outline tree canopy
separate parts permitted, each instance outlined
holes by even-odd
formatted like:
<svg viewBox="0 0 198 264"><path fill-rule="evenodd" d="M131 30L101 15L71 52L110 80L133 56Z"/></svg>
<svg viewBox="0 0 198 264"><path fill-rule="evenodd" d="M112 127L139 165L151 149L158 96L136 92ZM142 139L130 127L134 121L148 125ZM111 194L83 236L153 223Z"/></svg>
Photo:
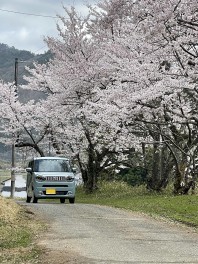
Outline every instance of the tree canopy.
<svg viewBox="0 0 198 264"><path fill-rule="evenodd" d="M158 1L142 0L137 1L119 0L104 0L93 6L87 5L89 11L87 17L81 17L73 6L69 9L65 7L65 16L61 17L61 25L57 25L59 39L47 36L45 40L53 57L48 64L35 63L33 68L27 69L30 75L24 79L28 82L22 88L45 93L47 97L36 102L31 101L26 104L19 103L16 96L16 87L2 82L0 92L2 114L5 118L4 123L4 128L7 133L14 134L17 140L16 147L31 146L41 155L45 155L44 145L50 140L56 154L72 156L78 163L81 170L85 186L87 191L93 191L97 186L97 181L103 171L114 168L122 164L132 167L137 165L144 167L147 171L147 187L152 190L160 191L167 186L170 179L174 180L174 193L187 194L190 188L194 189L197 178L197 166L196 162L198 137L197 132L197 74L198 70L197 63L198 54L197 37L198 27L197 14L198 4L196 0L188 1L188 6L184 0L162 0Z"/></svg>

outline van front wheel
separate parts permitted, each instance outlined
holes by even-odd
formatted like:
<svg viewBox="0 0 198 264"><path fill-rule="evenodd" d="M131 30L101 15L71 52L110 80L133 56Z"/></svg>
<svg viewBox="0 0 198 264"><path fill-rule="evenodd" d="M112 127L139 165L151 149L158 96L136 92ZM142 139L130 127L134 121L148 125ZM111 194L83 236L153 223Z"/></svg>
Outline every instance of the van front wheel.
<svg viewBox="0 0 198 264"><path fill-rule="evenodd" d="M38 198L34 196L34 193L33 196L33 203L37 203L38 202Z"/></svg>
<svg viewBox="0 0 198 264"><path fill-rule="evenodd" d="M75 197L73 198L69 198L69 202L70 204L74 204L75 202Z"/></svg>
<svg viewBox="0 0 198 264"><path fill-rule="evenodd" d="M32 198L27 195L26 200L27 203L30 203L31 199Z"/></svg>
<svg viewBox="0 0 198 264"><path fill-rule="evenodd" d="M65 198L60 198L60 203L65 203Z"/></svg>

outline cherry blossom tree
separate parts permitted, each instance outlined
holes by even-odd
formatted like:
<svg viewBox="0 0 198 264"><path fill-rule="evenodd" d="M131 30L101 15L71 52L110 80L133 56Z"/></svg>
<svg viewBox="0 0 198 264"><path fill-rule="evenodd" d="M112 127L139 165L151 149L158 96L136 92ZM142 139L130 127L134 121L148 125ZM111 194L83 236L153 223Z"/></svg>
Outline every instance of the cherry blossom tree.
<svg viewBox="0 0 198 264"><path fill-rule="evenodd" d="M115 127L114 130L109 126L107 121L102 119L102 114L99 109L93 108L92 103L98 100L98 96L96 92L98 84L101 87L101 76L98 75L98 60L100 60L100 54L96 50L96 45L84 28L85 21L78 18L74 9L66 10L70 18L70 21L62 19L65 27L64 34L61 29L60 35L64 38L62 42L48 37L46 40L51 50L54 54L54 60L47 65L35 65L35 69L28 69L33 77L25 78L29 82L25 89L36 89L44 92L48 94L47 101L41 103L46 108L46 115L51 121L51 133L53 137L53 144L57 149L59 153L66 153L77 158L81 169L86 188L90 191L97 187L97 179L99 174L104 168L110 164L110 156L118 152L116 149L116 142L119 126ZM104 71L103 76L107 75ZM103 126L100 125L103 121Z"/></svg>
<svg viewBox="0 0 198 264"><path fill-rule="evenodd" d="M14 94L10 97L16 107L12 113L17 113L20 118L8 115L9 104L4 108L12 131L17 123L16 129L28 133L34 128L38 135L45 137L50 134L52 144L58 154L67 154L77 158L87 190L92 192L97 186L97 181L102 171L113 163L126 161L131 149L141 150L145 158L145 145L148 141L152 151L152 164L148 180L148 187L159 191L167 186L168 176L175 168L175 193L183 193L190 187L186 174L195 162L197 136L195 132L197 127L197 108L192 104L197 103L197 6L197 1L190 0L187 7L184 0L153 1L147 0L130 1L126 0L104 0L93 6L89 5L89 15L83 18L79 16L74 8L69 9L65 8L65 17L60 17L61 23L57 28L60 38L46 37L45 41L53 55L53 59L46 65L35 64L35 68L29 70L31 76L24 78L29 82L23 88L45 92L47 97L36 104L33 102L24 106L15 100ZM166 157L168 167L163 163ZM30 113L35 118L30 119ZM23 109L22 115L19 109Z"/></svg>
<svg viewBox="0 0 198 264"><path fill-rule="evenodd" d="M116 31L116 25L115 20L120 22L120 19L111 19L111 23L106 23L104 27L107 26L112 35L110 39L111 44L108 48L109 56L112 60L110 64L115 63L118 71L114 71L117 75L115 86L110 88L112 97L118 95L114 99L114 104L120 105L122 109L126 109L123 104L125 103L130 106L133 111L128 113L133 121L134 112L138 113L141 108L136 105L148 105L150 110L143 115L145 120L155 123L152 119L160 110L162 117L164 104L169 104L167 95L172 93L176 95L175 104L179 104L177 95L180 91L187 90L193 91L196 87L196 75L197 67L196 63L197 55L196 35L197 29L196 19L197 1L190 1L187 10L185 1L158 1L157 3L153 1L138 1L131 4L132 9L129 9L129 2L125 1L131 15L124 28L122 19L122 30ZM175 159L176 173L176 192L180 189L182 184L185 190L184 173L178 167L186 168L181 157L179 166ZM102 14L104 21L108 21L108 12L111 13L107 6L113 7L112 1L105 1L102 6L106 5L105 12L101 12L98 16ZM188 123L184 124L180 118L180 122L175 120L175 127L180 126L185 134L189 129ZM159 97L163 107L155 107L149 102L157 102ZM186 154L186 149L180 148L177 141L172 141L179 150ZM124 1L113 1L114 4L119 3L123 3ZM189 144L183 141L183 145L190 147ZM175 113L174 118L178 119L179 115ZM128 79L123 80L123 76L127 76ZM178 155L177 159L184 155ZM122 98L128 98L123 101ZM94 9L93 12L98 13ZM174 104L174 100L170 103Z"/></svg>
<svg viewBox="0 0 198 264"><path fill-rule="evenodd" d="M1 135L2 133L1 141L6 144L15 144L16 147L28 147L32 148L42 156L44 156L44 148L41 144L45 139L48 132L48 126L49 128L48 120L43 118L44 114L44 110L41 104L30 101L26 104L22 104L18 99L16 87L12 84L6 84L1 82L0 100L1 104L0 110L1 120Z"/></svg>

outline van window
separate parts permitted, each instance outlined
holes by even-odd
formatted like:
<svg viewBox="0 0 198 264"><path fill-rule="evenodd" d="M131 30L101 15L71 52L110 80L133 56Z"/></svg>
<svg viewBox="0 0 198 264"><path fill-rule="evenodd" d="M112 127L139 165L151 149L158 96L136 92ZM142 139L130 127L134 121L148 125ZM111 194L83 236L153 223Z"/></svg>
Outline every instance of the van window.
<svg viewBox="0 0 198 264"><path fill-rule="evenodd" d="M65 160L53 159L43 159L41 160L35 160L34 165L34 171L39 172L71 172L71 170L70 166L69 161Z"/></svg>
<svg viewBox="0 0 198 264"><path fill-rule="evenodd" d="M29 167L33 169L33 161L31 161L28 163L28 167Z"/></svg>

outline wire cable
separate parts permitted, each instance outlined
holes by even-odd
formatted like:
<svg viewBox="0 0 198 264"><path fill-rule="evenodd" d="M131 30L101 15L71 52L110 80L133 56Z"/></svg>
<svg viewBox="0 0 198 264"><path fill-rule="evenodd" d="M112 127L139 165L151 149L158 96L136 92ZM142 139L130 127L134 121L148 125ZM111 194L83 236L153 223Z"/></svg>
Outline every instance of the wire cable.
<svg viewBox="0 0 198 264"><path fill-rule="evenodd" d="M0 7L0 11L6 12L19 14L33 16L41 17L48 18L54 18L52 19L56 18L57 20L58 17L47 15L43 15L31 13L22 12L9 10L5 9L1 9Z"/></svg>

